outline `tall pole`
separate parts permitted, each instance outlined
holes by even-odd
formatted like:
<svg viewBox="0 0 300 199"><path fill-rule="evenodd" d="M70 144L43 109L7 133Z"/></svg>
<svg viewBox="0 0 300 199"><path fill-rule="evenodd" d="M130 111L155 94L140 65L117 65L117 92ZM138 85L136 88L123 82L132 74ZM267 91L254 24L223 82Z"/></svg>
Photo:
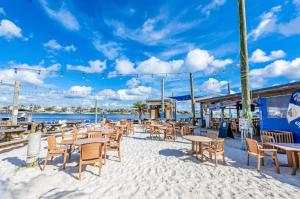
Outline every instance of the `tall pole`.
<svg viewBox="0 0 300 199"><path fill-rule="evenodd" d="M252 117L251 108L250 96L249 85L249 72L248 59L247 38L246 22L245 7L245 0L238 0L239 20L240 40L240 61L241 73L240 71L241 83L242 103L243 113L243 117L251 121Z"/></svg>
<svg viewBox="0 0 300 199"><path fill-rule="evenodd" d="M230 83L228 81L228 86L227 84L228 88L227 86L228 90L228 95L232 94L231 93ZM232 119L231 107L229 105L229 118Z"/></svg>
<svg viewBox="0 0 300 199"><path fill-rule="evenodd" d="M98 121L97 117L98 111L98 102L96 98L95 103L95 124L99 123L96 121Z"/></svg>
<svg viewBox="0 0 300 199"><path fill-rule="evenodd" d="M15 81L14 92L13 100L12 115L12 125L17 125L18 109L18 101L19 97L20 85L20 81L18 80Z"/></svg>
<svg viewBox="0 0 300 199"><path fill-rule="evenodd" d="M192 116L192 121L194 126L196 125L195 114L195 107L194 92L194 88L193 75L194 74L190 73L190 82L191 96L191 100Z"/></svg>
<svg viewBox="0 0 300 199"><path fill-rule="evenodd" d="M164 105L165 107L164 98L164 78L162 78L162 88L161 103L161 108L162 106L161 111L161 120L164 121Z"/></svg>

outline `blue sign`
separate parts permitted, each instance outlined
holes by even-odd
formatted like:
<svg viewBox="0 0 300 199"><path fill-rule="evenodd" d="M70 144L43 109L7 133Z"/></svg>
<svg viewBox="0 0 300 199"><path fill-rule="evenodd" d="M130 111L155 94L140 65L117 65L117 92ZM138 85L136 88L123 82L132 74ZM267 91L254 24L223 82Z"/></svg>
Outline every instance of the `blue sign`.
<svg viewBox="0 0 300 199"><path fill-rule="evenodd" d="M287 119L289 124L291 128L294 133L294 135L296 138L300 137L300 89L299 89L292 94L289 105L287 115Z"/></svg>

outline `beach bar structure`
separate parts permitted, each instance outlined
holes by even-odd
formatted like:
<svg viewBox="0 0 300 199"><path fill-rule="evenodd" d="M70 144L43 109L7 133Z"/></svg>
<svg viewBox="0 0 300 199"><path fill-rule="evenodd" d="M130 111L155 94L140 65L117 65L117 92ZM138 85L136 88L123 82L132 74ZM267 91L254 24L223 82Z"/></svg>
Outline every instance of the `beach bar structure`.
<svg viewBox="0 0 300 199"><path fill-rule="evenodd" d="M287 116L292 94L299 91L300 87L300 82L293 82L295 83L284 84L266 88L259 89L251 91L251 100L252 104L251 107L252 111L258 110L259 112L258 116L256 119L260 130L267 131L288 131L293 133L295 143L296 142L300 142L300 124L298 129L291 126L288 120ZM209 112L205 117L203 113L205 111L200 111L202 120L206 120L213 121L213 111L218 110L221 114L221 118L219 118L220 125L224 121L234 121L238 123L238 119L240 118L240 112L242 109L241 97L241 93L235 93L216 97L201 99L196 100L196 103L200 103L200 107L206 107ZM230 115L226 119L224 113L226 109L236 110L236 115L235 119ZM213 122L206 122L207 127L212 127ZM300 113L293 113L299 116L298 121L300 118Z"/></svg>
<svg viewBox="0 0 300 199"><path fill-rule="evenodd" d="M161 117L161 112L162 104L160 99L158 100L154 99L156 100L146 100L147 106L148 106L148 110L150 117L150 119L155 120L159 120ZM164 102L164 118L167 120L172 120L173 118L174 103L170 100L169 99L165 99Z"/></svg>

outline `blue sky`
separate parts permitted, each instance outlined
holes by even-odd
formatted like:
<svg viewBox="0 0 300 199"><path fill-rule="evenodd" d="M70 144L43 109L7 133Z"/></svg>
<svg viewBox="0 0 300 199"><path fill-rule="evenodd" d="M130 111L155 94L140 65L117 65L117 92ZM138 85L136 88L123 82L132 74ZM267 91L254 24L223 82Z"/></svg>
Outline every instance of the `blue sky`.
<svg viewBox="0 0 300 199"><path fill-rule="evenodd" d="M240 87L239 70L239 40L237 6L237 0L219 0L183 1L179 0L165 1L137 1L55 0L0 0L0 80L6 83L11 83L16 79L20 79L22 86L20 104L34 104L68 106L93 106L95 97L99 100L102 107L129 107L134 101L160 97L161 78L165 78L166 95L183 95L189 93L188 72L194 72L196 95L217 95L227 93L227 82L231 85L232 92L239 92ZM300 80L300 0L272 0L254 1L246 0L249 58L251 81L251 88L260 88ZM11 87L2 84L1 89L0 105L11 104ZM18 68L17 72L12 68Z"/></svg>

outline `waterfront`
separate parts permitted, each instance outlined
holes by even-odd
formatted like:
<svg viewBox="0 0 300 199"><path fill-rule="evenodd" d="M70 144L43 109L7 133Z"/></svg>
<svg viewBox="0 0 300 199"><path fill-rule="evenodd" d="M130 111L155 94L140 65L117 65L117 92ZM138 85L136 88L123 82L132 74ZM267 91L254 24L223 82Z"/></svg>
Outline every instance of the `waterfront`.
<svg viewBox="0 0 300 199"><path fill-rule="evenodd" d="M88 121L93 122L95 119L95 114L87 114L67 113L32 113L32 120L38 122L48 122L61 120L72 121L83 121L81 122ZM138 119L138 115L132 114L98 114L98 119L102 117L104 117L113 121L126 120L124 119L132 120L136 120ZM188 114L178 114L176 119L187 118L192 117ZM11 115L8 113L0 113L0 118L10 117L9 116ZM148 119L147 115L142 117L146 119Z"/></svg>

